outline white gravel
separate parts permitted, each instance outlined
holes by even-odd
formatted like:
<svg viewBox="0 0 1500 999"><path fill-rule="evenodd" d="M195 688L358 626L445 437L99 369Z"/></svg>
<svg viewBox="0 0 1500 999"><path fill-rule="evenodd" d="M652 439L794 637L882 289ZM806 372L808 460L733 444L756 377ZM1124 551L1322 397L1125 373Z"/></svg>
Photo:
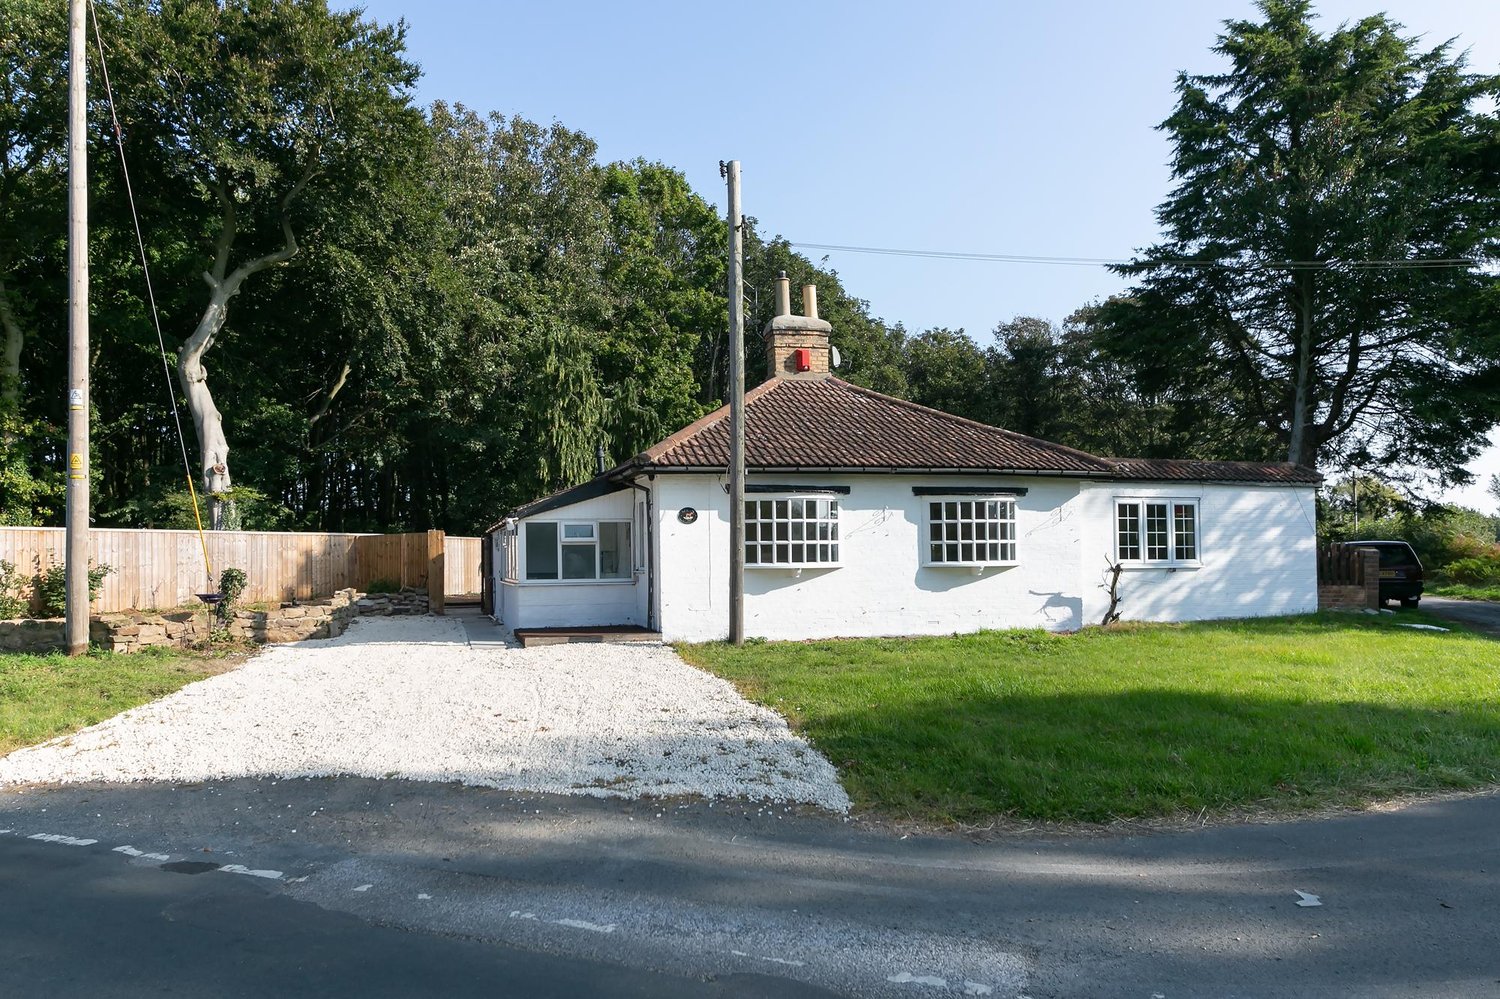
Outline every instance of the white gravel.
<svg viewBox="0 0 1500 999"><path fill-rule="evenodd" d="M780 715L744 700L729 683L686 665L670 648L658 645L575 644L528 649L468 645L457 621L429 618L359 618L341 638L270 648L237 670L203 680L85 730L0 758L0 786L34 783L192 781L252 776L313 777L348 775L453 782L517 790L606 796L693 795L807 803L844 813L850 804L829 761L789 730Z"/></svg>

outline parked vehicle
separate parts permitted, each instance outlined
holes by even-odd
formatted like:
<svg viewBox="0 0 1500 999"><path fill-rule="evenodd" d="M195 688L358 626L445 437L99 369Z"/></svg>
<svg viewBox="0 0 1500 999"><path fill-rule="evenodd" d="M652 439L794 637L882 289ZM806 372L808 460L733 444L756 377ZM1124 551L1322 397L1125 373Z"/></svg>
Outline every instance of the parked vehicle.
<svg viewBox="0 0 1500 999"><path fill-rule="evenodd" d="M1382 605L1389 600L1399 599L1403 607L1418 607L1424 586L1424 572L1422 564L1410 544L1403 541L1373 540L1345 542L1345 547L1364 548L1374 548L1379 554L1379 598Z"/></svg>

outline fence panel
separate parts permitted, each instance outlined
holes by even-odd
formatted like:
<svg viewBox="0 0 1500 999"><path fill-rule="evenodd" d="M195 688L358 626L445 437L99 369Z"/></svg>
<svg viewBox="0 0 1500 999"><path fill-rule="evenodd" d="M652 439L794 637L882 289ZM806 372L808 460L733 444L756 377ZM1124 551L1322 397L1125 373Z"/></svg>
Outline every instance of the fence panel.
<svg viewBox="0 0 1500 999"><path fill-rule="evenodd" d="M275 602L324 596L349 585L364 589L374 580L387 580L399 586L425 587L431 555L429 534L380 535L276 532L208 532L205 539L214 578L205 573L203 544L195 531L94 528L90 533L92 563L110 565L116 570L105 579L93 612L157 609L196 604L196 593L216 590L220 572L227 567L241 568L247 574L246 602ZM13 563L27 579L61 559L66 535L63 528L0 527L0 559ZM446 555L443 560L457 573L454 592L472 592L478 589L477 548L474 555ZM464 548L478 539L445 539Z"/></svg>
<svg viewBox="0 0 1500 999"><path fill-rule="evenodd" d="M445 541L445 591L448 596L475 596L481 592L481 575L480 564L483 539L475 537L458 537L448 536Z"/></svg>

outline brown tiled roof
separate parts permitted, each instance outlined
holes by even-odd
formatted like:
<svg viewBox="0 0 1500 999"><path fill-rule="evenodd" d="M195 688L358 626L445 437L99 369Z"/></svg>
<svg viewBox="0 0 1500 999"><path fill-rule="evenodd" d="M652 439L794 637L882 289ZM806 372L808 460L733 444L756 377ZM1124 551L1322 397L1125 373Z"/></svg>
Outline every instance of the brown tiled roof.
<svg viewBox="0 0 1500 999"><path fill-rule="evenodd" d="M806 380L774 378L746 393L746 465L756 469L839 468L1053 472L1058 474L1112 476L1113 468L1107 461L1083 452L969 420L875 392L832 377ZM728 407L717 410L642 453L631 465L659 468L725 468L728 463Z"/></svg>
<svg viewBox="0 0 1500 999"><path fill-rule="evenodd" d="M1118 478L1141 481L1201 481L1318 484L1323 479L1316 470L1288 462L1252 462L1173 459L1108 459L1114 467Z"/></svg>

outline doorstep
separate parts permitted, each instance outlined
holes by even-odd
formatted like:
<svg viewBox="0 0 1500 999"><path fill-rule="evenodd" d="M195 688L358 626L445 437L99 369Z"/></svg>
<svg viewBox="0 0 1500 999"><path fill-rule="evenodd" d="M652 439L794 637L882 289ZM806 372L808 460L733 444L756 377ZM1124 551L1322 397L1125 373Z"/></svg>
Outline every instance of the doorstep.
<svg viewBox="0 0 1500 999"><path fill-rule="evenodd" d="M523 648L547 645L579 643L616 643L661 642L661 634L639 626L629 625L607 625L603 626L519 628L513 633Z"/></svg>

